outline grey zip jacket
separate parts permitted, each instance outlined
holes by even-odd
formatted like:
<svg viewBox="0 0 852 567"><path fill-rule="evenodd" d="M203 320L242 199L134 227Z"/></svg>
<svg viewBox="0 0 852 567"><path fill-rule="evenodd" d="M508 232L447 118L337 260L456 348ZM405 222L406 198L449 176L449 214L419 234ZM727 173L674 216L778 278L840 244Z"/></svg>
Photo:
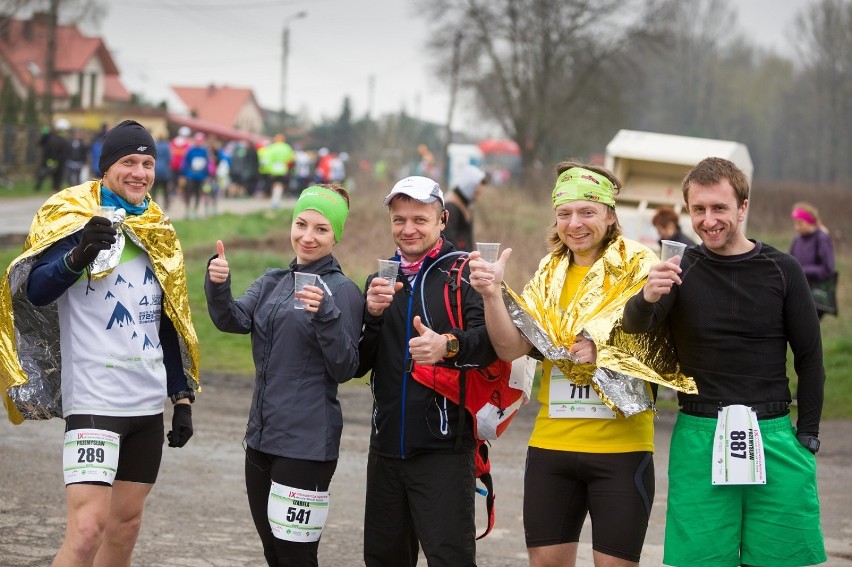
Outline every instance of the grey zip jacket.
<svg viewBox="0 0 852 567"><path fill-rule="evenodd" d="M215 326L223 332L251 335L252 352L256 371L255 386L245 439L249 447L267 454L290 458L318 461L337 460L343 424L341 409L337 397L338 385L353 378L359 362L358 345L364 308L364 298L358 287L343 274L336 259L329 255L305 266L291 262L289 269L270 269L253 283L243 296L235 299L232 294L230 276L224 284L215 284L205 275L205 290L209 314ZM314 315L306 311L294 309L294 275L297 270L320 275L325 293L318 312Z"/></svg>

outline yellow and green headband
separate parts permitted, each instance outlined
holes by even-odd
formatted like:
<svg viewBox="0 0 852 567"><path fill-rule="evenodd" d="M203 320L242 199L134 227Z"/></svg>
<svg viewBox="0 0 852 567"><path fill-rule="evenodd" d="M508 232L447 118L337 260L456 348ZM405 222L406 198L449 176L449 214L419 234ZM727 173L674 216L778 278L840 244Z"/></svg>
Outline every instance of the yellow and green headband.
<svg viewBox="0 0 852 567"><path fill-rule="evenodd" d="M600 203L615 208L614 191L612 182L606 177L593 171L583 168L575 167L562 172L559 176L552 194L553 206L554 210L560 205L571 201L584 200Z"/></svg>
<svg viewBox="0 0 852 567"><path fill-rule="evenodd" d="M304 210L315 210L322 214L331 224L336 243L340 241L345 223L349 210L343 197L335 191L319 186L311 186L303 190L294 208L293 215L293 221Z"/></svg>

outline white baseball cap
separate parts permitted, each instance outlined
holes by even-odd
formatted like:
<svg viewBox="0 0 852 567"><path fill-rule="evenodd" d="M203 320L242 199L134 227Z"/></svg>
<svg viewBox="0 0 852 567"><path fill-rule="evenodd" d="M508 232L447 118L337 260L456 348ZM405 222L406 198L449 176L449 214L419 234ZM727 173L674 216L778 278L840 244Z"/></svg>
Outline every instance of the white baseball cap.
<svg viewBox="0 0 852 567"><path fill-rule="evenodd" d="M425 204L434 203L437 199L444 205L444 199L443 192L437 182L429 178L421 176L411 176L398 181L394 186L389 194L384 199L383 203L386 207L396 195L404 194L412 198Z"/></svg>

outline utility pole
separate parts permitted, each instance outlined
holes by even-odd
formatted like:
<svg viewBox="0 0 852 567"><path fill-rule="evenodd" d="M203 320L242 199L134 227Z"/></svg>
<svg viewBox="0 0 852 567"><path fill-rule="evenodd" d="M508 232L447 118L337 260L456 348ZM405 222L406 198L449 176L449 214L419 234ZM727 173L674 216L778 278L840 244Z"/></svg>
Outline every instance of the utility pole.
<svg viewBox="0 0 852 567"><path fill-rule="evenodd" d="M286 95L289 51L289 26L292 21L306 17L308 12L302 11L285 18L282 36L282 67L280 96L279 127L280 132L283 133L285 128L286 114Z"/></svg>
<svg viewBox="0 0 852 567"><path fill-rule="evenodd" d="M53 120L53 93L52 89L55 77L56 39L56 31L58 20L58 13L60 0L50 0L49 9L47 16L47 42L45 56L45 72L44 89L42 103L42 110L43 114L46 118L48 124L52 124Z"/></svg>
<svg viewBox="0 0 852 567"><path fill-rule="evenodd" d="M368 76L367 108L367 117L369 120L372 116L374 108L375 84L375 75L372 74Z"/></svg>

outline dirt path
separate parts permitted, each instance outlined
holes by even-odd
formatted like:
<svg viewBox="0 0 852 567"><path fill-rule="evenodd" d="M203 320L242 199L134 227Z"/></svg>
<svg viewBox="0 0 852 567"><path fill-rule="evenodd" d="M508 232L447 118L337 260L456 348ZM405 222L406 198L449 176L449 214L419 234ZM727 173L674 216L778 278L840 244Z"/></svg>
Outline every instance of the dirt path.
<svg viewBox="0 0 852 567"><path fill-rule="evenodd" d="M243 450L241 444L251 392L251 379L208 375L194 412L196 434L184 449L166 449L160 477L148 504L134 559L136 567L232 567L264 564L259 542L250 519L243 481ZM4 420L0 428L0 566L15 567L48 565L61 541L64 530L64 489L62 483L60 450L64 421L57 419L14 426ZM332 485L332 508L320 548L320 564L326 567L348 567L362 564L361 555L366 453L369 434L370 394L366 386L352 385L340 389L345 422L341 456ZM495 531L478 544L478 564L483 567L511 567L527 565L521 518L522 479L526 445L535 410L532 406L525 407L505 436L491 447L497 496L497 523ZM829 422L823 424L823 449L819 455L819 475L825 534L830 566L852 566L852 429L852 422ZM667 485L666 480L667 450L674 414L663 411L657 421L657 494L643 556L643 565L660 565L661 561ZM579 566L592 566L588 529L583 534ZM477 501L477 513L484 515L484 503Z"/></svg>

